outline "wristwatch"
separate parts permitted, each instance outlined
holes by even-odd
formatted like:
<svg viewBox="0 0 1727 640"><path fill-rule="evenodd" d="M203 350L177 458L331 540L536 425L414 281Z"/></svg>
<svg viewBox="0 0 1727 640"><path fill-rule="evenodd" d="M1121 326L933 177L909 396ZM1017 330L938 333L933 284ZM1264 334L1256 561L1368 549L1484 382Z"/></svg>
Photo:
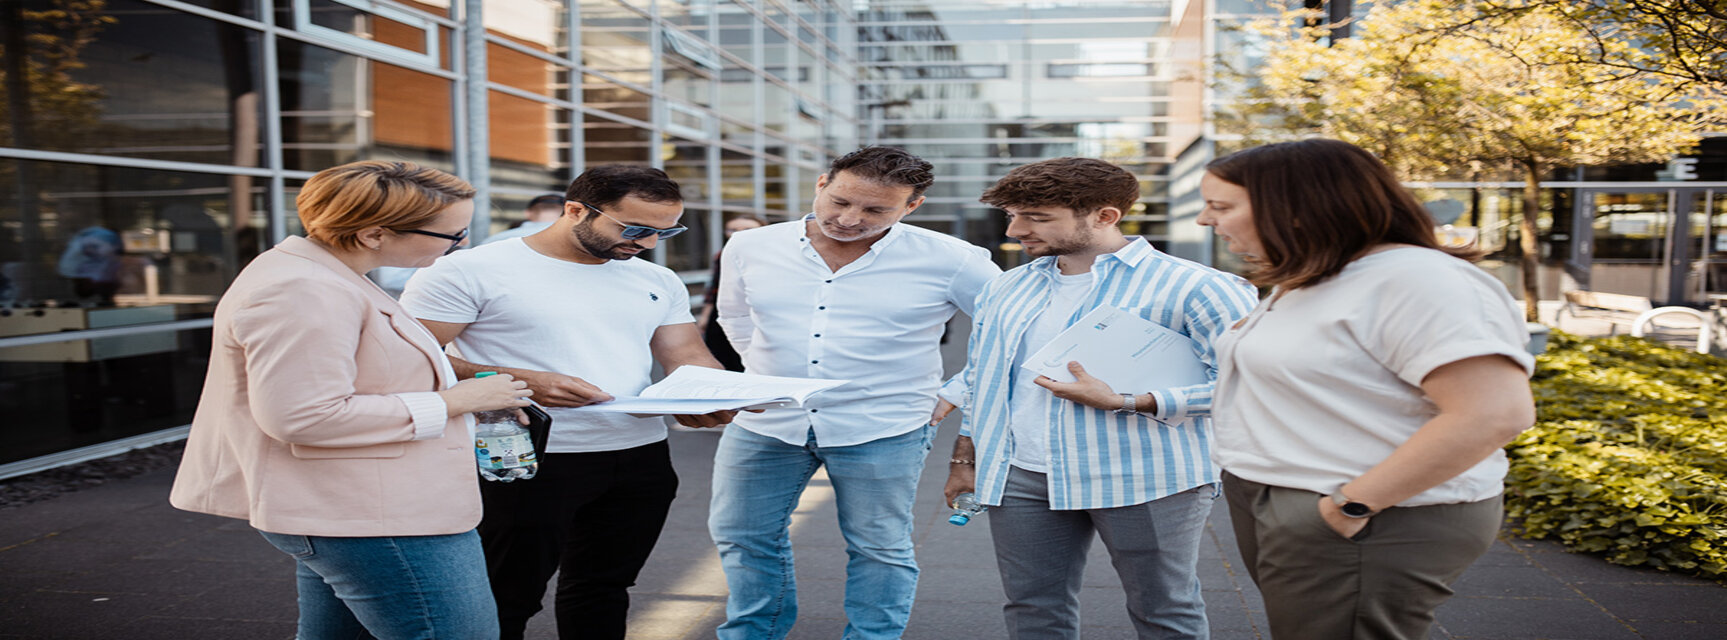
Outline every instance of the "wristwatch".
<svg viewBox="0 0 1727 640"><path fill-rule="evenodd" d="M1366 518L1376 515L1379 511L1374 510L1366 504L1353 501L1346 496L1340 489L1329 497L1345 516L1352 518Z"/></svg>
<svg viewBox="0 0 1727 640"><path fill-rule="evenodd" d="M1123 403L1121 407L1114 410L1115 413L1127 415L1137 413L1136 405L1137 403L1135 394L1122 393L1121 395L1123 399Z"/></svg>

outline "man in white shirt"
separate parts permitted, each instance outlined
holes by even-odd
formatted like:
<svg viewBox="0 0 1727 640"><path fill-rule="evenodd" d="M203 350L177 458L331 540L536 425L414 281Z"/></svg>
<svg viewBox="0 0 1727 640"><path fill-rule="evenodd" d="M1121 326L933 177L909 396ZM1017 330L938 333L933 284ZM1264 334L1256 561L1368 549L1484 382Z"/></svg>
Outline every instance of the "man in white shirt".
<svg viewBox="0 0 1727 640"><path fill-rule="evenodd" d="M934 433L930 420L941 371L939 340L947 322L958 310L970 314L977 292L999 272L985 249L899 221L923 203L922 193L934 180L929 163L898 148L868 147L837 159L817 181L813 212L801 219L737 233L723 253L717 318L751 374L851 380L848 384L815 396L802 407L739 415L735 426L726 430L716 453L710 525L728 580L727 621L717 629L720 640L777 640L786 637L797 615L788 526L799 496L816 470L825 466L834 491L849 558L845 599L848 639L892 639L901 637L912 605L918 573L911 541L913 494Z"/></svg>
<svg viewBox="0 0 1727 640"><path fill-rule="evenodd" d="M628 591L658 538L677 488L662 420L611 413L574 412L570 409L638 393L648 385L655 360L668 372L684 365L719 368L695 328L685 285L672 270L634 257L681 231L682 200L679 186L658 169L608 164L588 170L570 184L562 217L538 234L461 251L419 272L410 282L401 303L433 332L441 344L456 343L462 358L450 358L459 378L485 371L505 372L525 381L555 420L537 475L532 480L481 484L485 514L479 527L504 639L521 638L529 618L539 611L548 579L558 573L556 612L560 638L623 639L628 605ZM685 426L712 427L731 421L732 411L677 418Z"/></svg>
<svg viewBox="0 0 1727 640"><path fill-rule="evenodd" d="M534 198L527 204L525 212L525 221L516 227L491 235L482 244L491 244L512 238L525 237L536 233L549 227L562 216L565 208L565 196L561 194L545 194Z"/></svg>

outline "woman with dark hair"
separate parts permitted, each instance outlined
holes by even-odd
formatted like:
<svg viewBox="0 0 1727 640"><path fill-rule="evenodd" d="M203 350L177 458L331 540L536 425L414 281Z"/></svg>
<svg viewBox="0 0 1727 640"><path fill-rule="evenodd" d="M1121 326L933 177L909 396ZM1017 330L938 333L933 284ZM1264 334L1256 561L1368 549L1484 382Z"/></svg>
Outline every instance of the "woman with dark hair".
<svg viewBox="0 0 1727 640"><path fill-rule="evenodd" d="M1272 293L1218 342L1219 375L1214 405L1216 450L1234 528L1248 571L1264 595L1272 634L1277 639L1426 638L1435 610L1452 592L1449 585L1492 544L1502 519L1503 446L1534 421L1533 403L1527 382L1534 361L1523 348L1528 334L1517 305L1500 282L1437 243L1428 213L1375 156L1346 142L1315 139L1252 148L1212 161L1200 185L1206 208L1198 218L1250 264L1249 278Z"/></svg>
<svg viewBox="0 0 1727 640"><path fill-rule="evenodd" d="M216 307L208 373L169 501L179 509L245 520L296 564L299 612L298 638L498 638L498 618L477 533L481 510L469 412L529 405L526 383L505 375L459 381L435 336L363 274L381 266L423 268L465 243L473 211L473 187L451 174L410 163L367 161L325 169L306 181L295 201L306 237L291 237L255 258L234 281Z"/></svg>
<svg viewBox="0 0 1727 640"><path fill-rule="evenodd" d="M714 307L718 299L721 264L720 260L721 252L715 251L703 305L697 321L698 327L702 330L704 342L714 356L727 370L741 372L745 370L739 355L731 345L719 323L714 320ZM765 219L753 214L744 214L730 218L725 222L722 242L730 239L735 233L767 225Z"/></svg>

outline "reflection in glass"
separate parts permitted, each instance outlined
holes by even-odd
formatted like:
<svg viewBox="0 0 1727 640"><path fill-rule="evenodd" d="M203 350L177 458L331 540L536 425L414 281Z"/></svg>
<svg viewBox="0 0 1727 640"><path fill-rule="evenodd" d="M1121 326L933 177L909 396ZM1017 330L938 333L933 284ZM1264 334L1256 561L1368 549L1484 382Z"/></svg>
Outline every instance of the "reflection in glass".
<svg viewBox="0 0 1727 640"><path fill-rule="evenodd" d="M585 106L643 122L650 122L652 101L649 95L594 74L584 74L583 101Z"/></svg>
<svg viewBox="0 0 1727 640"><path fill-rule="evenodd" d="M278 47L281 66L282 133L284 142L284 163L287 169L315 171L352 161L375 158L408 160L444 170L452 169L453 130L451 107L453 83L448 79L283 38Z"/></svg>
<svg viewBox="0 0 1727 640"><path fill-rule="evenodd" d="M0 414L6 415L10 425L30 427L0 430L0 464L11 462L186 424L190 420L204 377L210 346L210 329L90 339L0 349ZM99 325L118 326L175 319L172 310L160 307L0 309L0 336L15 335L13 330L26 325L51 324L80 328Z"/></svg>
<svg viewBox="0 0 1727 640"><path fill-rule="evenodd" d="M649 71L653 52L649 46L649 20L636 11L626 8L611 0L582 0L580 9L582 36L582 62L593 69L610 72L630 72L645 73Z"/></svg>
<svg viewBox="0 0 1727 640"><path fill-rule="evenodd" d="M519 188L532 191L550 190L561 191L570 178L567 160L568 144L560 141L558 122L568 111L548 104L493 91L488 93L490 157L490 177L493 188Z"/></svg>
<svg viewBox="0 0 1727 640"><path fill-rule="evenodd" d="M33 71L23 83L4 82L8 117L0 121L0 146L193 162L259 166L261 109L258 32L177 11L163 11L133 0L69 4L32 0L0 3L0 42L27 41L28 59L8 56L0 74L11 71L14 63L29 64ZM26 95L9 95L18 88Z"/></svg>
<svg viewBox="0 0 1727 640"><path fill-rule="evenodd" d="M265 237L264 186L244 177L78 164L0 159L0 179L17 186L19 176L29 176L28 187L17 197L0 200L0 227L18 229L21 233L0 235L0 306L45 304L82 306L212 302L242 265L258 253Z"/></svg>
<svg viewBox="0 0 1727 640"><path fill-rule="evenodd" d="M590 114L584 117L584 151L588 165L616 163L647 165L651 162L650 149L651 135L648 129L617 122Z"/></svg>

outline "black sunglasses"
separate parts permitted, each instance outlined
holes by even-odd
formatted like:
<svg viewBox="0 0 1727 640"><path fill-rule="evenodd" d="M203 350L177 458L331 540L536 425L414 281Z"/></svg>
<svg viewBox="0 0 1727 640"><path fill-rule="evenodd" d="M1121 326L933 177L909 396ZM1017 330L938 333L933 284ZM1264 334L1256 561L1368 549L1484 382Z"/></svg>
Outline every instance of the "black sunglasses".
<svg viewBox="0 0 1727 640"><path fill-rule="evenodd" d="M585 208L623 226L623 230L621 234L623 238L632 240L644 238L656 234L661 238L668 238L686 231L687 227L680 225L663 229L646 226L628 224L616 219L597 208L582 202L576 201Z"/></svg>
<svg viewBox="0 0 1727 640"><path fill-rule="evenodd" d="M450 240L452 244L442 255L448 255L458 249L461 242L469 236L469 229L464 228L460 233L453 235L440 233L419 229L395 230L399 233L410 233L428 236L441 239Z"/></svg>

